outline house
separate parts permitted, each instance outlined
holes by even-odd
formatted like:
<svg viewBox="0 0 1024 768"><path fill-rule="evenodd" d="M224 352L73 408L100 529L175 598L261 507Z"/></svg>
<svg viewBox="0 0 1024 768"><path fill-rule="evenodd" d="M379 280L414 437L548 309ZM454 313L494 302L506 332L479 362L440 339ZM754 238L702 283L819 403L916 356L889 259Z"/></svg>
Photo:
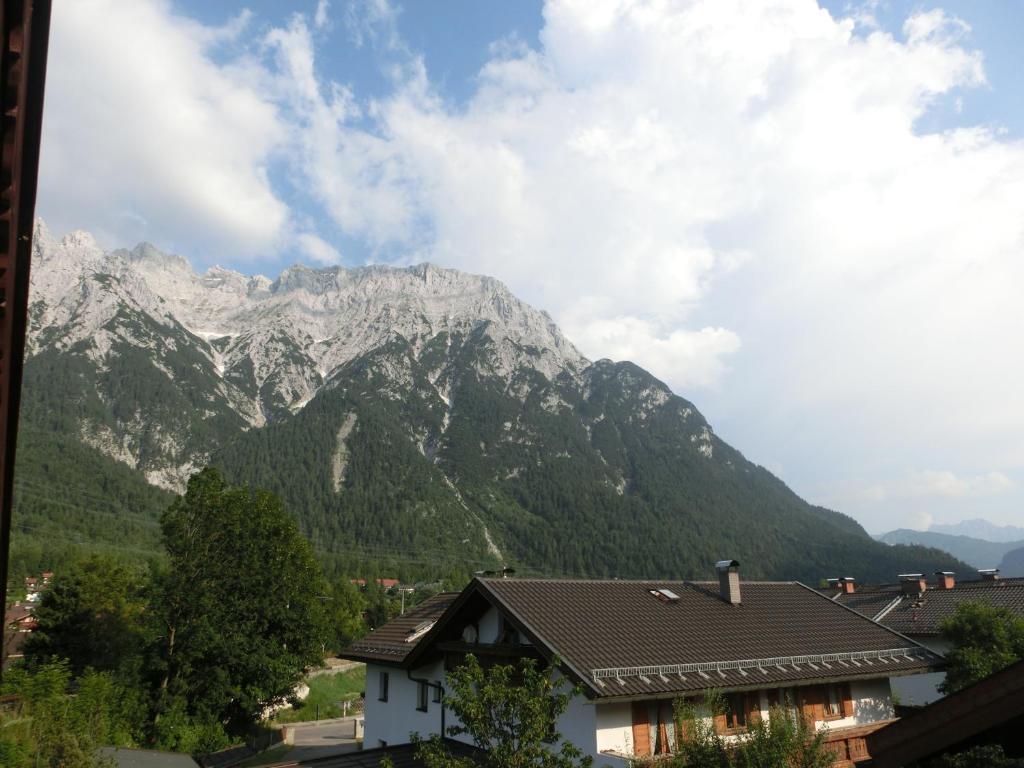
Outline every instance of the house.
<svg viewBox="0 0 1024 768"><path fill-rule="evenodd" d="M3 631L2 664L5 669L10 663L24 658L23 646L28 635L38 625L33 613L33 606L16 603L5 612Z"/></svg>
<svg viewBox="0 0 1024 768"><path fill-rule="evenodd" d="M400 586L400 580L393 578L378 578L374 580L377 585L383 587L384 590L391 590ZM358 579L350 579L350 582L362 590L365 590L367 586L367 580L360 578Z"/></svg>
<svg viewBox="0 0 1024 768"><path fill-rule="evenodd" d="M954 753L983 744L1000 744L1008 757L1024 757L1024 662L1018 662L976 683L928 705L869 736L868 741L870 751L873 756L872 768L896 768L945 753Z"/></svg>
<svg viewBox="0 0 1024 768"><path fill-rule="evenodd" d="M674 743L673 700L684 696L699 700L710 690L724 693L731 713L715 717L715 727L728 737L743 733L754 718L765 717L775 703L799 710L823 729L840 766L867 759L865 736L894 719L889 678L928 672L942 667L941 657L911 640L870 620L798 582L740 582L736 561L721 561L718 582L607 581L475 578L463 592L437 595L350 646L341 656L366 663L365 746L374 747L406 743L412 731L425 735L442 733L453 718L444 706L445 674L471 653L486 663L509 663L520 658L559 659L559 674L581 687L558 724L564 737L595 758L596 765L623 766L632 759L672 751Z"/></svg>
<svg viewBox="0 0 1024 768"><path fill-rule="evenodd" d="M895 583L859 588L852 577L829 580L830 591L834 600L926 646L937 653L944 654L950 650L950 643L941 633L941 624L953 615L958 605L968 602L980 602L1004 608L1024 618L1024 579L1001 579L998 569L985 569L974 580L958 581L953 572L937 572L931 580L918 573L900 575ZM945 680L945 673L939 672L892 681L892 687L900 703L908 705L926 705L942 697L937 687Z"/></svg>

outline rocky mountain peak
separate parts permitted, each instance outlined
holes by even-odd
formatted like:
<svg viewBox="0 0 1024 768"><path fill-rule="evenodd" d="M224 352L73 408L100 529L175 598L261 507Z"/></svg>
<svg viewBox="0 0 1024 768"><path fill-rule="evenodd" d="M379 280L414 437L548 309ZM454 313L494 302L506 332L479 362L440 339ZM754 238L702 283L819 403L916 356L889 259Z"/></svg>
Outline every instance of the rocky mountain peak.
<svg viewBox="0 0 1024 768"><path fill-rule="evenodd" d="M184 257L166 253L150 243L104 253L89 233L77 231L55 242L40 221L36 268L31 275L35 338L66 347L81 342L109 353L115 337L125 343L142 343L122 318L127 307L138 316L135 325L153 323L193 336L196 349L223 383L224 395L253 425L308 403L336 369L397 337L411 342L415 355L440 334L468 334L480 328L495 345L489 373L508 377L525 365L552 380L565 373L576 377L588 363L548 316L519 300L499 280L424 263L413 266L313 267L297 264L283 270L275 280L215 266L199 276ZM32 352L39 352L46 344L33 343Z"/></svg>

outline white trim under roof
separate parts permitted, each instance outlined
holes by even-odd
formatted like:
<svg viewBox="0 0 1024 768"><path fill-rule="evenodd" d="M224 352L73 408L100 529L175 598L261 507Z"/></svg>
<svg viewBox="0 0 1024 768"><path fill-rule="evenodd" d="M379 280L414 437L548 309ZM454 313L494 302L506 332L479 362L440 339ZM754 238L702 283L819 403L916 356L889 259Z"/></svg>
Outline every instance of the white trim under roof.
<svg viewBox="0 0 1024 768"><path fill-rule="evenodd" d="M736 670L759 669L764 672L769 667L798 669L796 665L803 664L811 665L820 664L828 668L831 661L847 667L847 661L859 667L858 660L870 664L872 659L886 663L890 660L896 661L900 658L925 660L931 655L938 656L919 646L881 650L739 660L665 665L606 668L590 670L591 678L599 685L601 679L615 678L620 680L625 677L651 677L677 675L685 680L685 672L703 674L709 671L721 673L726 670Z"/></svg>

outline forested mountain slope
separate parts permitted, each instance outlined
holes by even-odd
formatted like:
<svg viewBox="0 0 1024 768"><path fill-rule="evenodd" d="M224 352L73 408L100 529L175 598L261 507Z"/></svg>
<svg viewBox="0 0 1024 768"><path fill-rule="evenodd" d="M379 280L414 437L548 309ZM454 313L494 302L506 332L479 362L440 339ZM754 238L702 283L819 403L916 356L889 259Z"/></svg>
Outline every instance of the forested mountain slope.
<svg viewBox="0 0 1024 768"><path fill-rule="evenodd" d="M944 553L917 547L891 547L873 540L849 517L805 503L779 480L720 440L697 409L633 363L586 360L544 314L519 301L499 281L426 265L407 268L291 268L274 281L215 268L198 276L185 261L143 244L130 251L104 252L83 232L55 240L39 229L31 298L31 350L27 364L21 477L32 478L36 494L50 483L84 488L82 507L100 484L99 501L116 497L120 506L103 510L118 521L122 546L146 547L152 529L145 526L166 497L153 486L179 491L190 473L210 461L235 480L279 491L324 558L352 569L397 562L424 573L508 563L532 572L598 576L706 577L712 561L731 556L743 561L745 576L805 579L851 574L872 581L910 570L965 567ZM68 470L40 474L38 456ZM18 503L27 520L28 493Z"/></svg>

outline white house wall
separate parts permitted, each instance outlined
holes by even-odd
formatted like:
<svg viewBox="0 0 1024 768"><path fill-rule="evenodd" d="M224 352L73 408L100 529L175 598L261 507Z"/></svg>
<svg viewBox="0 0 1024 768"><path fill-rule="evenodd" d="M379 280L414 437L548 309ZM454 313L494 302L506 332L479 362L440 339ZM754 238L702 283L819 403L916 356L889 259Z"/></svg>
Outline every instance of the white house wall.
<svg viewBox="0 0 1024 768"><path fill-rule="evenodd" d="M433 690L428 690L428 703L426 712L417 709L418 684L413 680L409 680L406 670L367 663L364 744L365 748L409 743L411 733L416 732L425 737L440 733L441 723L441 704L433 702ZM413 677L426 679L432 682L443 680L443 666L440 661L413 671ZM382 670L389 673L389 689L388 702L379 701L379 674Z"/></svg>
<svg viewBox="0 0 1024 768"><path fill-rule="evenodd" d="M613 751L628 754L633 754L632 733L632 705L628 702L612 702L595 704L596 716L596 747L598 752Z"/></svg>
<svg viewBox="0 0 1024 768"><path fill-rule="evenodd" d="M891 678L892 690L900 704L921 706L932 703L945 695L939 691L939 686L945 681L946 675L944 671L924 674ZM936 652L945 655L952 649L952 643L940 637L926 636L915 636L914 639Z"/></svg>
<svg viewBox="0 0 1024 768"><path fill-rule="evenodd" d="M622 761L616 761L600 753L610 751L633 755L632 702L609 702L595 704L596 752L600 759L599 764L622 765ZM817 724L819 729L835 729L867 724L893 718L895 714L888 679L882 679L850 682L851 697L854 701L854 715ZM760 691L761 717L768 719L770 708L767 691ZM727 736L726 740L736 740L737 736ZM710 724L709 716L703 722Z"/></svg>

